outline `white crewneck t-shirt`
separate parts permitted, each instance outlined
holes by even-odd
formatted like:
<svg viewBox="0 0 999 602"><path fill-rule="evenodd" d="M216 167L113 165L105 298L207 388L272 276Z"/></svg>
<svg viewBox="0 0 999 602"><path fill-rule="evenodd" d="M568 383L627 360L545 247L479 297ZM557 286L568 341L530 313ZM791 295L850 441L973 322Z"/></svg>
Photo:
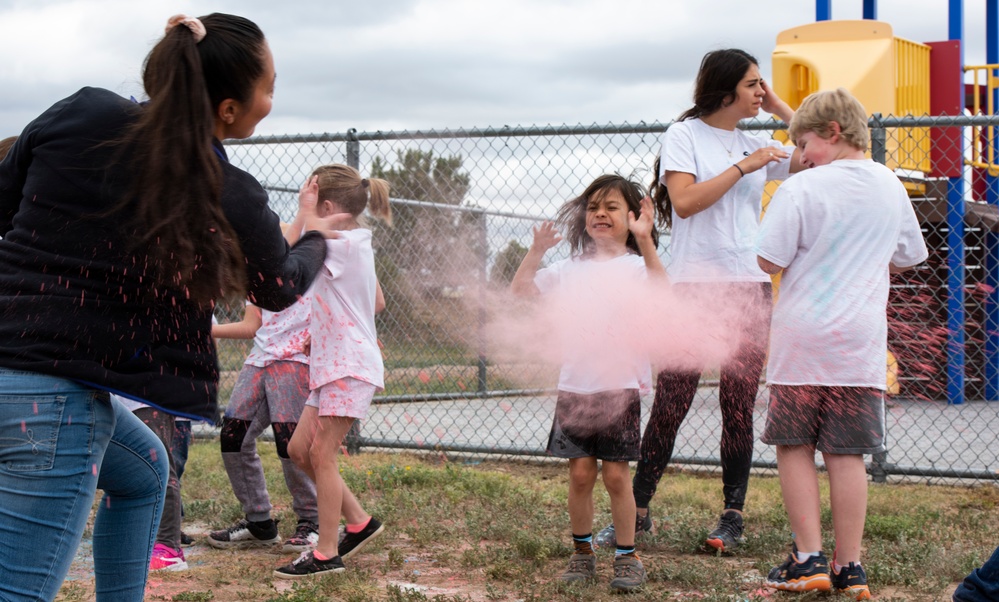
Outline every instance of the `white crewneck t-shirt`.
<svg viewBox="0 0 999 602"><path fill-rule="evenodd" d="M801 172L783 184L778 190L764 218L756 243L756 254L785 269L772 319L767 381L772 384L886 388L887 312L890 262L899 267L912 267L927 259L927 251L915 213L905 189L891 170L868 159L839 160Z"/></svg>
<svg viewBox="0 0 999 602"><path fill-rule="evenodd" d="M770 163L764 168L745 175L712 206L687 218L681 218L673 211L670 253L671 257L667 271L672 282L769 282L769 277L759 269L753 247L762 211L762 195L767 181L787 179L791 163L789 158ZM672 124L663 134L659 177L661 181L666 171L689 173L695 176L695 183L710 180L761 147L768 146L791 152L793 148L785 148L777 141L752 136L739 129L732 131L714 128L696 118Z"/></svg>

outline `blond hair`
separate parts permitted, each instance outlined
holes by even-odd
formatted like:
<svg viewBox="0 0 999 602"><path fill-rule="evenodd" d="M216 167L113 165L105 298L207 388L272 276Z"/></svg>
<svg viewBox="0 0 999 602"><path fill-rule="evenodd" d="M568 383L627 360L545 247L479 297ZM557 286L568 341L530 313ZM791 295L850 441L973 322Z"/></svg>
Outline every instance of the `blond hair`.
<svg viewBox="0 0 999 602"><path fill-rule="evenodd" d="M824 139L829 139L833 132L830 126L833 121L840 125L840 137L851 146L860 150L867 150L870 142L870 134L868 128L868 118L865 108L850 92L843 88L839 88L833 91L816 92L806 97L794 114L788 130L788 135L793 141L806 132L812 132Z"/></svg>
<svg viewBox="0 0 999 602"><path fill-rule="evenodd" d="M391 208L389 202L389 184L386 180L378 178L362 178L359 172L350 166L339 164L329 164L314 169L313 175L318 176L319 194L320 201L331 200L356 218L367 208L373 217L378 218L391 226Z"/></svg>

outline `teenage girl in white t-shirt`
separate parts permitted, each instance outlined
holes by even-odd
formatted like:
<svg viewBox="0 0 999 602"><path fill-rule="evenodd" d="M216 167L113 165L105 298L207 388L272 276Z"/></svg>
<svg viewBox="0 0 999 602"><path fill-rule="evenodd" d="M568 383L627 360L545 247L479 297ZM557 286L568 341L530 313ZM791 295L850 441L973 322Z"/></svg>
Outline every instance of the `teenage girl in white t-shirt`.
<svg viewBox="0 0 999 602"><path fill-rule="evenodd" d="M549 221L534 230L534 240L510 286L517 296L556 295L559 315L587 316L561 332L562 360L555 415L548 445L548 454L569 459L570 484L568 506L575 551L561 580L565 582L588 581L595 577L595 557L592 546L593 492L600 460L603 481L611 500L611 512L619 531L611 589L627 592L642 586L646 572L635 552L631 518L636 510L630 484L629 461L638 459L640 434L640 388L647 387L650 375L649 359L621 326L647 275L666 281L665 271L656 252L657 239L652 202L636 184L616 174L598 177L580 196L561 207L556 223L565 228L572 257L539 270L544 253L562 239Z"/></svg>
<svg viewBox="0 0 999 602"><path fill-rule="evenodd" d="M742 513L751 465L753 446L753 410L766 351L771 307L771 279L758 268L753 243L759 225L764 187L768 180L782 180L801 167L789 158L794 150L770 139L753 136L737 128L740 120L757 117L761 108L788 123L794 112L772 91L762 77L756 59L740 49L713 50L703 57L696 81L693 105L663 135L661 152L655 163L657 178L649 192L656 201L660 222L671 231L671 260L667 269L678 297L718 306L719 319L733 322L734 352L721 368L719 399L723 420L720 455L723 475L724 509L716 529L709 534L705 543L723 552L738 546L743 534ZM653 531L647 508L662 474L671 458L676 436L697 391L701 370L685 371L665 369L658 376L654 402L642 441L641 457L633 483L637 511L636 524L639 535ZM608 527L597 537L601 544L613 539L614 532Z"/></svg>
<svg viewBox="0 0 999 602"><path fill-rule="evenodd" d="M289 455L316 482L319 512L319 537L314 550L303 553L297 560L274 571L275 578L294 579L344 571L343 560L384 530L382 524L363 510L340 476L337 458L344 438L356 419L364 419L376 392L383 388L383 362L375 331L375 317L378 293L371 233L359 220L366 207L371 215L390 223L389 184L383 179L363 179L355 169L344 165L329 165L317 168L300 194L302 206L322 205L321 214L338 216L341 227L327 243L327 254L324 265L311 289L312 301L311 315L310 394L289 446ZM346 523L344 537L338 542L338 527L342 516Z"/></svg>

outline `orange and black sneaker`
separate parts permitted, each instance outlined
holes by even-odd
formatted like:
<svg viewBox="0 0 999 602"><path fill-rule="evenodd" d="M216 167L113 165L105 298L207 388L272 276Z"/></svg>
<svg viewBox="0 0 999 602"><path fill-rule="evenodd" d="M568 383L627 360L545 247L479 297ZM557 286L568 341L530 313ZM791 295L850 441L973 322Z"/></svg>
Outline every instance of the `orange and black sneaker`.
<svg viewBox="0 0 999 602"><path fill-rule="evenodd" d="M866 573L861 565L852 562L845 566L837 573L834 564L831 577L833 587L838 591L846 594L857 600L869 600L871 596L867 582Z"/></svg>
<svg viewBox="0 0 999 602"><path fill-rule="evenodd" d="M821 551L817 556L812 556L803 562L798 562L796 545L792 543L792 550L786 561L781 565L772 569L769 573L765 585L771 588L784 591L802 592L811 591L829 591L832 587L829 564L825 556Z"/></svg>

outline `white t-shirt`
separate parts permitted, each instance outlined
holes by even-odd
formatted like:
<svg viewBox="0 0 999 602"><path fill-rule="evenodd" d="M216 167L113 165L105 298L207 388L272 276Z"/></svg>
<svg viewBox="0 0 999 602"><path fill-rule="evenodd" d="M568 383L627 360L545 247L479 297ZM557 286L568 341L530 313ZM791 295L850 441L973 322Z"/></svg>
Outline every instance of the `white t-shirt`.
<svg viewBox="0 0 999 602"><path fill-rule="evenodd" d="M753 247L762 209L762 195L767 181L787 179L790 167L790 159L770 163L764 168L745 175L712 206L687 218L680 218L674 210L672 217L670 260L667 270L672 282L768 282L770 278L759 269ZM761 147L768 146L788 151L777 141L752 136L741 130L730 131L711 127L699 119L691 119L672 124L663 134L659 175L661 179L667 170L695 175L695 183L710 180Z"/></svg>
<svg viewBox="0 0 999 602"><path fill-rule="evenodd" d="M312 337L312 360L310 366L310 386L313 390L344 377L351 377L382 388L384 368L375 328L375 304L377 283L370 230L360 228L340 232L340 238L327 240L327 254L324 266L313 284L310 330Z"/></svg>
<svg viewBox="0 0 999 602"><path fill-rule="evenodd" d="M276 361L292 361L308 364L310 359L303 351L308 336L310 315L312 304L312 288L292 305L279 312L274 312L261 309L261 325L254 337L254 344L244 363L258 367L265 367Z"/></svg>
<svg viewBox="0 0 999 602"><path fill-rule="evenodd" d="M145 404L125 397L110 393L111 397L118 400L128 411L133 412L140 408L150 407Z"/></svg>
<svg viewBox="0 0 999 602"><path fill-rule="evenodd" d="M891 170L868 159L840 160L802 172L784 183L778 190L764 218L756 243L756 254L784 268L772 321L767 379L770 384L841 386L886 388L887 304L889 289L889 262L901 267L912 267L927 259L927 251L914 210L905 189Z"/></svg>
<svg viewBox="0 0 999 602"><path fill-rule="evenodd" d="M628 322L636 295L643 294L646 281L645 260L639 255L627 254L605 261L577 258L559 261L537 272L534 281L542 294L550 295L552 316L561 339L562 363L558 387L562 391L584 394L625 389L649 390L651 386L651 369L647 353L642 350L634 327Z"/></svg>

